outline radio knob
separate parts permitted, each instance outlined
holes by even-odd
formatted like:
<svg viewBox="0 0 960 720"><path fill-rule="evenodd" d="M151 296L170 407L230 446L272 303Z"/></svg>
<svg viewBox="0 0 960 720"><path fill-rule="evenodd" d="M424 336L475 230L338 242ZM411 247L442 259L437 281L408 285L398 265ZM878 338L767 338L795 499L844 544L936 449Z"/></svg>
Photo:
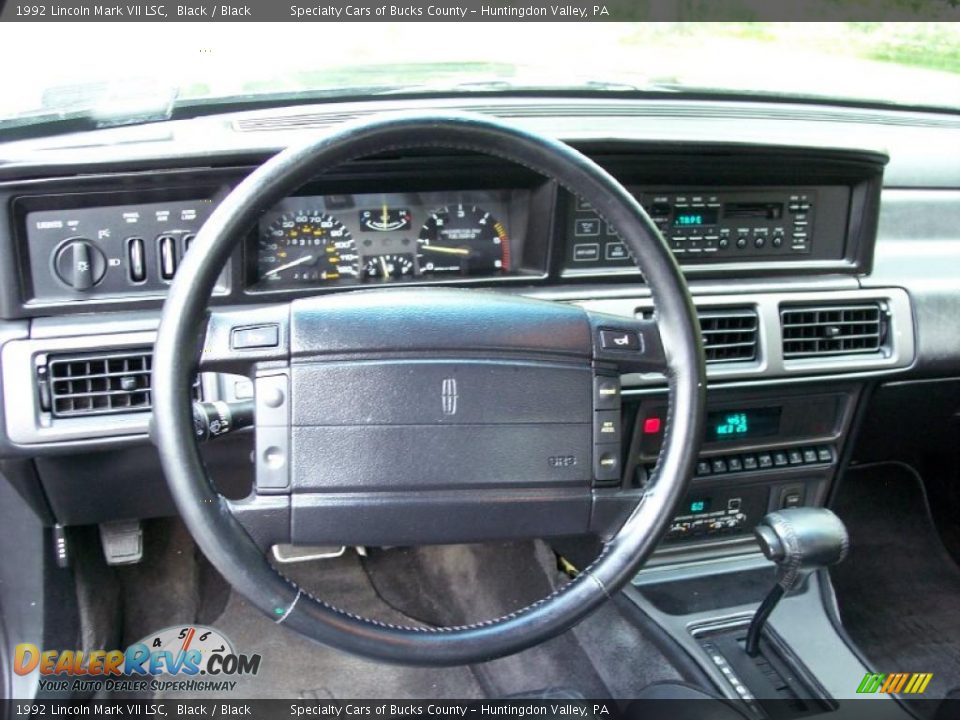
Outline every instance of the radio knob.
<svg viewBox="0 0 960 720"><path fill-rule="evenodd" d="M65 284L78 291L86 291L101 281L106 271L107 263L104 254L89 240L82 238L72 238L63 243L55 253L53 265L57 277Z"/></svg>
<svg viewBox="0 0 960 720"><path fill-rule="evenodd" d="M748 242L746 235L740 235L736 241L736 246L738 249L742 249L746 247Z"/></svg>
<svg viewBox="0 0 960 720"><path fill-rule="evenodd" d="M766 238L763 236L757 236L754 240L755 247L760 248L764 246Z"/></svg>

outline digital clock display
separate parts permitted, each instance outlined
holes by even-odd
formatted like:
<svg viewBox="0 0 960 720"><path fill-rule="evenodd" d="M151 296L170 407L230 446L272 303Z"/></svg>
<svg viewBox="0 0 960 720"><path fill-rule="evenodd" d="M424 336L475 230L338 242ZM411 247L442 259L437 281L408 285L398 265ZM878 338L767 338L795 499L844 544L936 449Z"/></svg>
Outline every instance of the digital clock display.
<svg viewBox="0 0 960 720"><path fill-rule="evenodd" d="M676 211L673 221L673 227L693 227L716 224L718 218L718 209L703 208L689 211Z"/></svg>
<svg viewBox="0 0 960 720"><path fill-rule="evenodd" d="M781 409L777 406L768 408L738 409L721 410L709 412L707 418L706 441L727 441L766 436L776 434L779 430Z"/></svg>

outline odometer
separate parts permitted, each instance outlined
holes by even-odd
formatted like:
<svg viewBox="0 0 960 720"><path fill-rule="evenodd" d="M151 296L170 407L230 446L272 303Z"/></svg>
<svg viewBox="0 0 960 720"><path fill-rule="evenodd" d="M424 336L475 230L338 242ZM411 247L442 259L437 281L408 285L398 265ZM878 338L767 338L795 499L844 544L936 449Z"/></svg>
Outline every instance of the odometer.
<svg viewBox="0 0 960 720"><path fill-rule="evenodd" d="M317 212L297 212L283 215L270 225L260 240L258 248L258 279L268 282L318 282L336 281L343 278L356 278L359 274L359 259L354 240L348 230L338 221L329 215Z"/></svg>

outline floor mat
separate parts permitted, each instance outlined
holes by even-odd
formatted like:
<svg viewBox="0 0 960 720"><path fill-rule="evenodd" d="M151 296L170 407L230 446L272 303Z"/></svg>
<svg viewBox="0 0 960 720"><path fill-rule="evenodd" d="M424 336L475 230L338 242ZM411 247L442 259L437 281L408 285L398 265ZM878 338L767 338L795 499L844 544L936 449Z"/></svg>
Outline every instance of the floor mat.
<svg viewBox="0 0 960 720"><path fill-rule="evenodd" d="M925 698L941 698L960 683L960 569L944 548L932 522L920 478L909 467L888 462L852 469L844 476L833 509L847 525L852 542L848 560L830 571L844 627L878 672L931 672L934 676L925 693ZM926 713L934 709L929 702L916 709Z"/></svg>
<svg viewBox="0 0 960 720"><path fill-rule="evenodd" d="M240 652L262 654L261 670L255 678L243 680L237 691L247 697L354 699L397 698L502 698L510 695L553 692L559 687L589 697L633 697L650 682L684 679L655 644L608 603L571 631L522 653L481 664L439 669L402 667L369 662L314 643L276 624L246 603L240 596L224 588L225 601L201 602L201 609L217 607L217 615L200 613L204 622L223 632ZM352 550L341 558L283 566L283 572L305 589L337 606L384 621L405 624L437 624L489 618L548 593L556 579L555 557L541 544L454 546L413 551L378 551L365 565ZM204 597L224 580L217 573L215 583L200 583Z"/></svg>
<svg viewBox="0 0 960 720"><path fill-rule="evenodd" d="M407 667L371 662L319 645L275 623L232 592L222 614L210 624L225 634L240 653L259 653L263 658L259 673L254 677L242 679L235 692L205 693L204 697L302 698L306 699L449 698L482 698L485 694L469 667L436 669ZM386 605L372 590L355 554L351 554L341 558L289 566L288 574L302 585L320 593L324 599L358 613L390 622L410 624L415 622ZM169 693L163 699L195 696L196 693Z"/></svg>

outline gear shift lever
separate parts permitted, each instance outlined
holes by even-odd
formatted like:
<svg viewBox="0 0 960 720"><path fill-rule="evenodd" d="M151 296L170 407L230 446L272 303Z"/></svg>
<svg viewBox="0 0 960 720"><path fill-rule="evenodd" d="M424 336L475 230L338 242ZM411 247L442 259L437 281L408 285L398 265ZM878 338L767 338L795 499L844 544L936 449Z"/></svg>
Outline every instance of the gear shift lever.
<svg viewBox="0 0 960 720"><path fill-rule="evenodd" d="M760 605L750 625L746 642L746 653L753 658L759 653L759 641L764 625L782 597L800 583L802 579L815 570L839 563L846 557L849 545L849 539L844 523L831 511L824 508L805 508L788 509L770 513L763 518L755 529L755 535L765 556L777 564L777 583Z"/></svg>

